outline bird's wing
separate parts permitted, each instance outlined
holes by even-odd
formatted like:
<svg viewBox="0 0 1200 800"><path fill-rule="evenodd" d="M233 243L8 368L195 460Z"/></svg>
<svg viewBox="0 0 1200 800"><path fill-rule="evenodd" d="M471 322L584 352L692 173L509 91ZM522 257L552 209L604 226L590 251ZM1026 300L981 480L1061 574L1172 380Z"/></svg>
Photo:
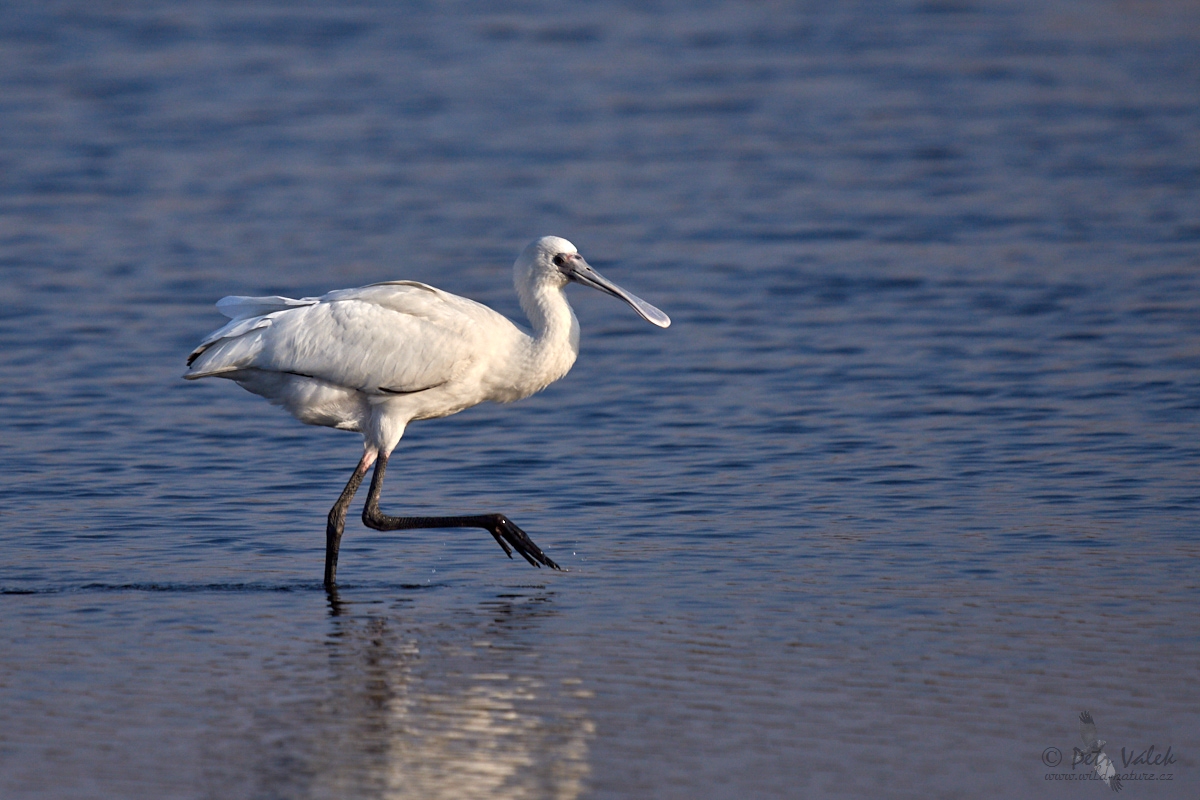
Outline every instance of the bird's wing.
<svg viewBox="0 0 1200 800"><path fill-rule="evenodd" d="M193 368L185 377L194 378L237 370L235 365L250 358L258 343L254 340L245 338L251 331L269 327L281 312L300 307L310 306L319 302L319 298L306 298L298 300L278 296L260 297L228 296L217 302L217 307L231 322L207 336L189 356L186 363ZM221 342L225 342L221 349L224 358L215 359L216 353L210 352L203 362L212 362L209 368L202 368L193 364L214 345Z"/></svg>
<svg viewBox="0 0 1200 800"><path fill-rule="evenodd" d="M1114 764L1104 751L1099 751L1094 764L1094 770L1110 789L1118 792L1122 789L1122 784L1118 775Z"/></svg>
<svg viewBox="0 0 1200 800"><path fill-rule="evenodd" d="M187 378L233 372L250 368L306 376L373 394L406 394L438 386L467 371L487 349L489 334L503 317L483 306L413 282L397 282L339 291L259 316L236 320L209 338L212 342L199 350Z"/></svg>
<svg viewBox="0 0 1200 800"><path fill-rule="evenodd" d="M298 300L279 296L253 297L241 296L228 296L218 301L216 306L221 313L235 322L297 307L311 305L319 302L319 298L303 298Z"/></svg>
<svg viewBox="0 0 1200 800"><path fill-rule="evenodd" d="M1097 730L1093 720L1089 712L1085 711L1080 714L1080 720L1081 724L1080 731L1082 739L1089 752L1095 747L1098 740L1097 735Z"/></svg>

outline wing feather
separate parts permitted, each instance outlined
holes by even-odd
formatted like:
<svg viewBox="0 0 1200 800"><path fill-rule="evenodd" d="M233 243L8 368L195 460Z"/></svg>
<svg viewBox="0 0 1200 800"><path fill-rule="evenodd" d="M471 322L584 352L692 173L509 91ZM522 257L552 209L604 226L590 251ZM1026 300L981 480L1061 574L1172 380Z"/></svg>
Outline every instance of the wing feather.
<svg viewBox="0 0 1200 800"><path fill-rule="evenodd" d="M230 374L242 370L253 369L310 376L329 383L372 394L408 394L443 384L471 369L497 324L512 324L485 306L415 282L398 281L332 292L320 298L225 298L219 307L232 321L208 337L190 357L188 378Z"/></svg>
<svg viewBox="0 0 1200 800"><path fill-rule="evenodd" d="M239 321L254 317L258 317L295 307L311 305L319 302L319 298L303 298L298 300L279 296L256 297L236 296L228 296L215 303L218 310L227 317L234 321Z"/></svg>

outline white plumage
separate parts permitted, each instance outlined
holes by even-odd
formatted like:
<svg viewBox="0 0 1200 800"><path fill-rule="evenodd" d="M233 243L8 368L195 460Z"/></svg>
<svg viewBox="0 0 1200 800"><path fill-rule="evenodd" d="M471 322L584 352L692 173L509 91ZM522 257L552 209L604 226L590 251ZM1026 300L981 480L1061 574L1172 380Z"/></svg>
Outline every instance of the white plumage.
<svg viewBox="0 0 1200 800"><path fill-rule="evenodd" d="M1092 764L1097 775L1112 791L1119 792L1122 788L1122 783L1113 762L1103 750L1106 741L1098 738L1096 725L1088 710L1080 713L1081 731L1081 738L1085 745L1085 750L1077 752L1077 757L1081 755L1084 763Z"/></svg>
<svg viewBox="0 0 1200 800"><path fill-rule="evenodd" d="M332 586L346 507L370 465L377 465L364 515L364 523L379 529L474 526L487 528L510 556L509 544L534 565L555 566L522 531L502 516L395 518L377 512L378 491L388 459L410 421L447 416L484 401L510 402L536 393L568 372L578 354L579 326L562 289L573 280L626 300L645 320L665 329L671 322L665 314L597 274L566 239L545 236L526 247L514 265L514 284L533 330L531 335L488 307L417 282L396 281L331 292L319 298L226 297L216 305L231 321L207 337L189 357L186 378L225 377L281 406L302 422L363 433L364 455L338 503L331 509L327 531L326 585Z"/></svg>

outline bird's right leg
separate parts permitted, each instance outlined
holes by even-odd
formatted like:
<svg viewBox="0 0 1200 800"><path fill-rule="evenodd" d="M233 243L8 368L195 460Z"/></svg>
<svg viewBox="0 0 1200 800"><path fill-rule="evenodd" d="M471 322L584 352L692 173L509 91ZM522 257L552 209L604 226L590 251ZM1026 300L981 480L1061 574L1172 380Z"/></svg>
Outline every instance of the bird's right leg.
<svg viewBox="0 0 1200 800"><path fill-rule="evenodd" d="M558 570L562 569L537 546L522 529L502 514L425 517L395 517L384 514L379 507L382 484L387 468L388 456L381 452L378 457L368 495L363 511L363 523L376 530L387 531L432 528L472 527L487 530L511 559L513 549L534 567L546 566Z"/></svg>
<svg viewBox="0 0 1200 800"><path fill-rule="evenodd" d="M327 523L326 557L324 579L324 587L328 590L334 588L340 544L343 533L347 509L375 458L375 454L367 449L341 494L329 513Z"/></svg>

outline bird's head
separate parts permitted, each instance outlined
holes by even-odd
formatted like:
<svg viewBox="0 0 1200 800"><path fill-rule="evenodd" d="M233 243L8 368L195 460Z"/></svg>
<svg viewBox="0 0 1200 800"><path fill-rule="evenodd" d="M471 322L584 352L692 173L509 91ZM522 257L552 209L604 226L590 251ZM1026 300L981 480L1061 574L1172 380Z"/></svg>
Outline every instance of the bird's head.
<svg viewBox="0 0 1200 800"><path fill-rule="evenodd" d="M572 243L565 239L553 236L544 236L530 243L520 255L515 265L514 278L519 294L536 286L549 286L560 289L570 282L576 282L599 290L622 300L630 305L643 319L663 329L670 325L670 318L662 311L603 277L590 266Z"/></svg>
<svg viewBox="0 0 1200 800"><path fill-rule="evenodd" d="M571 242L560 237L544 236L527 245L516 262L514 276L519 288L523 282L526 286L539 285L547 285L557 288L564 287L570 280L559 265L569 258L579 258L578 250Z"/></svg>

